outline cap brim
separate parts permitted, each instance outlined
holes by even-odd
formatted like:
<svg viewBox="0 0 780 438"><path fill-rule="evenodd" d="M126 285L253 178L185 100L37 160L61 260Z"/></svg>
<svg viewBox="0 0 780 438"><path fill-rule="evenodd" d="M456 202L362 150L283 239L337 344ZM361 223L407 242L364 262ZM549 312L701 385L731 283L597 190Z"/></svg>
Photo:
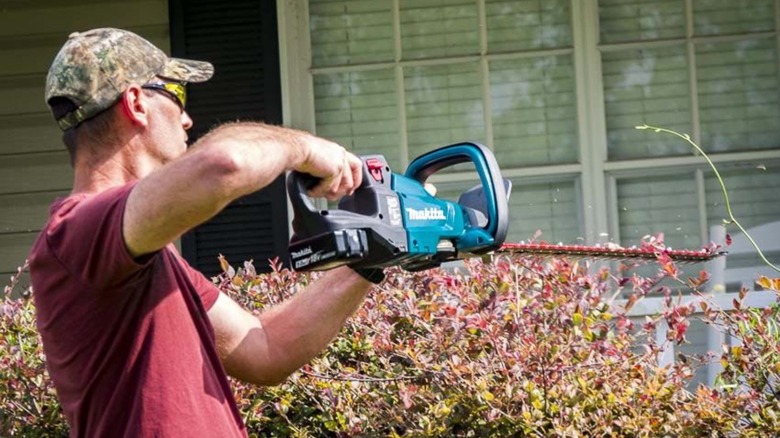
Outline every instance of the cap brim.
<svg viewBox="0 0 780 438"><path fill-rule="evenodd" d="M204 82L211 78L214 72L214 68L212 64L208 62L176 58L169 58L160 76L167 78L190 83Z"/></svg>

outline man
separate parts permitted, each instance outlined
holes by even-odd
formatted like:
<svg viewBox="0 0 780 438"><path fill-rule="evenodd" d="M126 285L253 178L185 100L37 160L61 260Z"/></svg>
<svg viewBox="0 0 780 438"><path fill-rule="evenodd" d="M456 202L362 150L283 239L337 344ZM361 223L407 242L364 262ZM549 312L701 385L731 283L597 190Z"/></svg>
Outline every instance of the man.
<svg viewBox="0 0 780 438"><path fill-rule="evenodd" d="M241 308L183 260L171 243L186 231L212 217L234 199L261 189L287 170L298 170L322 178L310 194L335 199L356 189L361 182L361 161L342 147L304 132L254 123L232 123L214 129L187 150L187 130L194 124L185 110L186 98L184 83L208 81L214 71L210 63L170 58L139 35L116 29L99 29L71 35L53 62L46 81L46 99L62 131L74 170L73 192L52 204L49 220L31 251L31 274L47 365L73 436L243 436L247 435L225 374L261 385L276 385L318 353L330 341L361 302L373 281L381 281L381 272L357 272L349 268L335 269L281 306L256 317Z"/></svg>

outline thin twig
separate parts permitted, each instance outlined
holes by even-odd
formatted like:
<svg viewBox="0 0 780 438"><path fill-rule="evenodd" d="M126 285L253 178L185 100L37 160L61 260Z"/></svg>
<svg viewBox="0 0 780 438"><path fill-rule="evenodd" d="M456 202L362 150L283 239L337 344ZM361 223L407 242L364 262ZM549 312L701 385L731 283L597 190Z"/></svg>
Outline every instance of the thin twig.
<svg viewBox="0 0 780 438"><path fill-rule="evenodd" d="M753 246L764 263L776 271L780 272L780 268L771 263L765 256L752 237L744 228L733 215L730 204L727 191L723 180L715 165L704 151L692 140L688 134L682 134L675 131L644 124L634 128L642 130L651 129L657 132L662 132L674 135L686 141L698 151L702 155L714 172L719 183L724 197L727 214L729 219L727 223L733 223L739 228Z"/></svg>

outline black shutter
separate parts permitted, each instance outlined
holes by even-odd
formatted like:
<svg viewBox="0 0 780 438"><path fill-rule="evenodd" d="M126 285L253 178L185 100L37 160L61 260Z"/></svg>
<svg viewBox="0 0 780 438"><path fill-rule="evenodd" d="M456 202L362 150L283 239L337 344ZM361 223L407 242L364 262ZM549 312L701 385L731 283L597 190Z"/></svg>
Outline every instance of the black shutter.
<svg viewBox="0 0 780 438"><path fill-rule="evenodd" d="M190 139L197 139L212 127L226 121L251 120L275 124L281 124L281 105L276 12L275 2L266 0L171 0L169 4L172 52L173 56L210 61L215 65L215 75L209 82L188 86L188 111L196 123L190 133ZM238 200L230 205L217 216L182 237L182 254L191 264L206 275L214 275L220 271L217 256L222 253L234 266L252 258L259 271L268 271L267 260L276 256L286 261L288 234L287 204L283 176L264 189Z"/></svg>

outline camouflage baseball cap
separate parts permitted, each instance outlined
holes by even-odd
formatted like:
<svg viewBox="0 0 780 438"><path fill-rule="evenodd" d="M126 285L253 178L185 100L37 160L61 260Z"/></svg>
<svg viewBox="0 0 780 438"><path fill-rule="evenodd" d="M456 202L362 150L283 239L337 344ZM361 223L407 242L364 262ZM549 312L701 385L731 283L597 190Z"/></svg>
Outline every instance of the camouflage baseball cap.
<svg viewBox="0 0 780 438"><path fill-rule="evenodd" d="M77 106L75 110L58 119L57 123L63 131L73 127L109 108L131 84L145 84L156 76L183 82L204 82L213 75L214 67L208 62L171 58L147 40L132 32L111 28L101 28L71 34L55 58L48 72L45 93L46 102L55 97L68 98Z"/></svg>

